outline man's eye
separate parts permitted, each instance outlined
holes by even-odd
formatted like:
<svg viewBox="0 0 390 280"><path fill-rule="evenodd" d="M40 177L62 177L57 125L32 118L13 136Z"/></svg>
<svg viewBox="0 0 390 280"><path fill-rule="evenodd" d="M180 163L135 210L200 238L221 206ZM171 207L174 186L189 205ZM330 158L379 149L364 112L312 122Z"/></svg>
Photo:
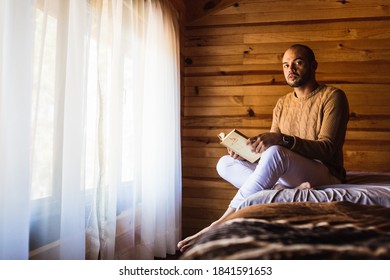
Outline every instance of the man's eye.
<svg viewBox="0 0 390 280"><path fill-rule="evenodd" d="M297 66L301 66L303 63L303 61L299 60L297 61L295 61L295 65Z"/></svg>

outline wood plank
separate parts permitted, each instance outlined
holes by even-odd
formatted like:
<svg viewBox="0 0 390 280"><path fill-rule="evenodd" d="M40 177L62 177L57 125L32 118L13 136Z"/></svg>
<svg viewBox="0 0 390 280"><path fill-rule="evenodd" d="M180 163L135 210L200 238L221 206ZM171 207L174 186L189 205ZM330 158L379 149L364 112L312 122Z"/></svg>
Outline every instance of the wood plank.
<svg viewBox="0 0 390 280"><path fill-rule="evenodd" d="M389 74L386 72L378 73L372 72L368 72L359 74L351 72L342 74L341 75L335 72L335 73L326 74L318 73L317 74L317 81L321 83L329 84L334 83L358 83L363 81L367 83L368 84L386 84L388 81L388 77L385 77Z"/></svg>
<svg viewBox="0 0 390 280"><path fill-rule="evenodd" d="M366 26L370 23L364 22L364 27L344 27L339 24L330 23L326 24L315 24L321 27L315 29L311 27L306 29L299 25L295 25L295 29L288 28L284 26L280 26L280 28L274 31L266 32L261 28L252 31L252 33L242 34L244 33L236 34L205 36L190 37L184 41L186 53L193 53L190 51L197 47L213 48L240 45L251 46L251 45L275 43L279 45L283 44L286 48L286 43L307 41L312 42L337 41L366 40L374 39L387 40L389 37L390 28L389 23L387 26L379 27L375 29ZM337 25L338 29L332 28L332 27ZM268 49L269 45L264 48Z"/></svg>
<svg viewBox="0 0 390 280"><path fill-rule="evenodd" d="M215 13L222 9L223 9L236 2L238 0L221 0L217 1L203 0L199 0L195 1L191 0L184 0L186 8L186 18L187 24L188 24L196 20L198 20L208 15L208 14Z"/></svg>
<svg viewBox="0 0 390 280"><path fill-rule="evenodd" d="M194 234L209 225L217 219L212 219L204 215L204 218L198 218L200 219L193 218L183 219L182 223L183 231L183 237L188 236ZM203 209L192 208L193 211L198 211L205 214L208 212L203 211ZM222 213L219 217L223 215L224 210L220 209L218 210Z"/></svg>
<svg viewBox="0 0 390 280"><path fill-rule="evenodd" d="M183 147L182 152L183 156L184 154L188 160L189 161L194 158L203 158L207 159L210 163L206 165L201 166L206 167L215 168L216 165L218 160L222 155L226 154L226 148L219 144L218 138L217 140L214 140L217 145L217 146L210 147L212 146L195 147L191 146ZM194 167L194 163L192 163L190 167Z"/></svg>
<svg viewBox="0 0 390 280"><path fill-rule="evenodd" d="M185 107L197 107L205 104L207 105L202 107L218 107L233 106L231 107L240 106L275 106L280 96L260 94L256 96L238 96L240 95L232 96L210 97L187 97L184 104ZM375 104L376 99L385 100L390 100L385 97L387 96L382 96L370 101Z"/></svg>
<svg viewBox="0 0 390 280"><path fill-rule="evenodd" d="M211 128L215 127L227 129L231 128L252 127L270 128L272 123L272 116L270 113L269 115L265 115L250 117L227 117L223 118L215 117L183 117L182 124L187 128L195 128L204 127Z"/></svg>
<svg viewBox="0 0 390 280"><path fill-rule="evenodd" d="M390 26L375 29L369 28L359 28L361 29L353 28L342 28L330 30L325 29L320 32L317 30L299 30L284 32L267 33L259 32L260 33L245 34L243 37L243 44L253 44L277 42L307 41L309 37L311 42L332 41L350 41L361 40L376 39L385 40L389 38L390 30Z"/></svg>
<svg viewBox="0 0 390 280"><path fill-rule="evenodd" d="M185 53L186 59L190 61L190 65L203 65L201 66L210 65L239 65L243 64L244 59L243 59L242 55L236 55L216 56L202 56L196 57L198 56L193 56L187 53Z"/></svg>
<svg viewBox="0 0 390 280"><path fill-rule="evenodd" d="M283 73L277 74L252 75L239 75L213 76L191 77L185 77L185 85L188 86L235 86L258 85L264 85L285 84L285 79Z"/></svg>
<svg viewBox="0 0 390 280"><path fill-rule="evenodd" d="M364 137L363 139L353 140L351 140L347 139L343 148L344 148L344 152L349 151L357 151L361 152L370 151L379 151L390 152L390 141L385 139L379 139L371 141L367 141ZM368 135L371 131L365 131Z"/></svg>
<svg viewBox="0 0 390 280"><path fill-rule="evenodd" d="M374 130L382 130L389 129L390 118L385 116L380 115L376 116L361 116L355 115L357 116L350 117L350 119L348 125L348 129L351 130L365 130L369 129Z"/></svg>
<svg viewBox="0 0 390 280"><path fill-rule="evenodd" d="M283 32L293 32L298 30L303 31L316 31L319 33L326 31L344 29L354 33L360 33L360 30L367 30L363 32L373 32L373 34L377 34L376 30L389 27L389 19L383 19L366 20L346 19L341 21L317 22L313 21L301 23L289 22L289 25L285 22L277 24L267 25L249 24L251 25L241 25L233 26L227 25L199 27L195 27L186 30L186 40L189 45L200 46L196 43L196 39L205 39L214 38L218 41L218 38L229 37L235 38L234 36L250 34L256 34L261 33L265 34Z"/></svg>
<svg viewBox="0 0 390 280"><path fill-rule="evenodd" d="M256 111L252 108L238 107L218 107L217 109L213 108L197 107L184 108L183 110L184 116L201 116L199 117L208 116L231 117L235 117L240 116L244 117L258 114L262 115L271 113L273 109L273 106L268 108L256 108Z"/></svg>
<svg viewBox="0 0 390 280"><path fill-rule="evenodd" d="M226 96L249 95L256 95L261 94L282 96L286 93L291 92L291 88L286 85L247 85L243 86L239 85L240 86L188 86L186 89L185 93L184 93L186 97L197 96Z"/></svg>
<svg viewBox="0 0 390 280"><path fill-rule="evenodd" d="M231 200L232 199L223 199L201 198L188 198L184 197L183 200L183 205L186 205L186 207L193 207L205 209L205 208L214 209L226 210Z"/></svg>
<svg viewBox="0 0 390 280"><path fill-rule="evenodd" d="M389 4L387 0L373 0L369 1L365 0L343 1L323 0L319 1L305 0L296 1L293 3L289 0L281 0L276 2L268 0L246 0L238 2L236 6L235 4L212 14L217 15L228 15L239 14L262 13L265 11L274 13L286 11L285 7L294 8L301 10L317 10L322 8L333 9L344 9L347 7L359 7L363 10L369 8L375 7L386 6Z"/></svg>
<svg viewBox="0 0 390 280"><path fill-rule="evenodd" d="M368 40L365 35L360 38L349 38L342 35L337 36L331 34L328 30L328 38L326 38L327 34L318 34L316 38L310 34L315 32L300 31L298 35L293 32L283 32L282 30L274 36L284 37L285 41L274 39L278 43L264 41L269 39L270 35L260 33L250 35L260 39L254 40L240 44L222 45L186 47L184 50L187 56L206 56L223 55L246 54L250 54L254 55L259 54L265 55L268 54L277 54L280 62L283 53L288 47L296 42L303 42L312 47L315 52L318 59L322 61L321 57L325 57L325 49L336 51L342 51L346 52L351 51L384 51L388 50L390 45L389 41L390 37L390 26L387 28L380 31L385 33L381 35L382 38L371 38ZM329 38L333 36L338 38ZM348 33L352 31L344 31ZM268 36L267 39L263 36Z"/></svg>
<svg viewBox="0 0 390 280"><path fill-rule="evenodd" d="M225 189L222 190L213 186L214 185L210 185L209 188L198 188L194 187L188 188L183 187L183 197L195 199L196 198L202 199L205 198L219 200L231 200L237 192L237 189L232 186L229 190Z"/></svg>
<svg viewBox="0 0 390 280"><path fill-rule="evenodd" d="M207 189L211 187L212 186L222 191L235 189L234 187L222 179L220 178L211 180L209 179L194 178L196 179L190 178L183 178L183 188L191 188L193 187L198 188L202 188Z"/></svg>
<svg viewBox="0 0 390 280"><path fill-rule="evenodd" d="M390 94L390 84L371 84L357 83L355 84L329 84L329 85L337 87L343 90L347 95L348 96L356 95L361 96L365 96L369 95L370 97L373 95L386 95Z"/></svg>
<svg viewBox="0 0 390 280"><path fill-rule="evenodd" d="M282 67L280 63L275 63L273 64L269 64L247 65L242 64L238 65L217 65L195 66L189 66L185 67L184 72L186 77L195 76L209 76L226 75L259 74L282 73Z"/></svg>
<svg viewBox="0 0 390 280"><path fill-rule="evenodd" d="M195 168L189 168L183 169L183 175L184 177L199 178L214 178L216 179L220 178L215 168L209 168L197 167Z"/></svg>
<svg viewBox="0 0 390 280"><path fill-rule="evenodd" d="M199 167L204 167L208 168L215 169L219 158L215 156L215 153L208 153L204 156L198 156L195 154L190 154L189 148L188 148L184 146L183 149L183 153L186 157L182 160L182 167L186 168ZM215 150L208 146L207 151L211 151ZM214 160L210 157L215 157L216 158ZM182 186L185 186L184 182ZM218 156L222 155L218 154ZM209 183L209 181L206 182Z"/></svg>
<svg viewBox="0 0 390 280"><path fill-rule="evenodd" d="M346 151L344 155L345 166L347 170L361 171L382 172L390 172L390 151L383 151L377 150L379 151Z"/></svg>
<svg viewBox="0 0 390 280"><path fill-rule="evenodd" d="M214 221L221 217L224 211L220 209L213 209L205 208L201 210L203 211L194 211L194 208L190 207L183 207L183 216L185 216L189 219L208 220Z"/></svg>
<svg viewBox="0 0 390 280"><path fill-rule="evenodd" d="M288 2L289 3L281 6L280 1L274 2L273 6L277 9L273 9L268 8L264 10L262 5L258 6L261 11L262 12L244 13L221 14L211 15L200 20L195 21L187 26L201 26L222 25L245 24L264 23L287 22L325 21L335 20L356 19L385 18L390 16L390 12L387 3L383 4L378 0L373 1L367 1L363 3L349 2L349 5L341 5L337 7L328 4L332 2L323 3L323 1L315 3L311 6L301 6L304 2L300 1ZM289 7L289 9L285 9L284 7Z"/></svg>
<svg viewBox="0 0 390 280"><path fill-rule="evenodd" d="M171 4L177 12L178 13L180 22L184 25L185 24L186 16L185 11L186 13L186 9L185 5L184 0L165 0L170 3L172 3Z"/></svg>
<svg viewBox="0 0 390 280"><path fill-rule="evenodd" d="M350 104L350 110L351 114L359 116L360 115L370 115L374 116L377 115L382 116L384 115L389 116L390 114L390 110L389 105L380 106L380 105L373 107L368 107L365 105L351 106Z"/></svg>

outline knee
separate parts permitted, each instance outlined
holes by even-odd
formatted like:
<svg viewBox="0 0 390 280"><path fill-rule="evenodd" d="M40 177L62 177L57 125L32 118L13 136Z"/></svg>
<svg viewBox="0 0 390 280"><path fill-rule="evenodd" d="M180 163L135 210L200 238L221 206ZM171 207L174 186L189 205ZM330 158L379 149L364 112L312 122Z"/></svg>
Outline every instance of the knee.
<svg viewBox="0 0 390 280"><path fill-rule="evenodd" d="M262 153L264 154L280 154L285 148L281 146L277 145L272 145L274 146L270 146L267 150Z"/></svg>
<svg viewBox="0 0 390 280"><path fill-rule="evenodd" d="M279 167L286 166L287 163L288 165L288 161L289 155L288 157L289 150L281 146L277 145L272 145L274 146L270 146L267 150L263 152L260 160L262 164L261 164L260 168L265 165L269 166L273 166L274 168Z"/></svg>
<svg viewBox="0 0 390 280"><path fill-rule="evenodd" d="M286 154L286 153L288 150L284 147L277 145L272 145L274 146L270 146L267 150L263 152L262 157L265 158L285 158Z"/></svg>
<svg viewBox="0 0 390 280"><path fill-rule="evenodd" d="M227 155L225 155L220 158L216 166L217 174L218 172L219 176L225 179L226 179L229 172L229 167L232 166L234 160L231 156Z"/></svg>

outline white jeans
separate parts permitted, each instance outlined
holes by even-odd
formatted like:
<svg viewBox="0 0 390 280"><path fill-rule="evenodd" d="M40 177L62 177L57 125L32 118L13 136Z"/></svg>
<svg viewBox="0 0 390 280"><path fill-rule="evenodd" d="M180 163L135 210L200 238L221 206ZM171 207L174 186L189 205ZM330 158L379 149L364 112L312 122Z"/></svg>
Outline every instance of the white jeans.
<svg viewBox="0 0 390 280"><path fill-rule="evenodd" d="M281 184L287 187L292 188L299 186L302 182L309 182L313 187L330 184L337 184L341 181L331 175L327 167L319 161L309 159L291 151L281 146L276 145L268 148L262 155L258 163L253 164L246 161L235 160L228 155L221 157L217 165L217 171L221 177L232 184L239 189L237 193L231 202L229 207L237 208L249 196L259 191L266 189L271 189L277 184Z"/></svg>

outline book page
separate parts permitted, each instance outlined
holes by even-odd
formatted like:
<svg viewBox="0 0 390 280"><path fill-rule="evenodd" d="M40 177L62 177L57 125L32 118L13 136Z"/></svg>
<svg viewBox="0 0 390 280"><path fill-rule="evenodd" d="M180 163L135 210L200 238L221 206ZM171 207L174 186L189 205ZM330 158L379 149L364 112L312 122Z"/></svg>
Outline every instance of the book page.
<svg viewBox="0 0 390 280"><path fill-rule="evenodd" d="M247 138L246 136L237 130L234 130L227 134L224 138L221 133L219 136L221 140L222 138L221 144L232 150L239 155L247 160L252 163L256 162L261 156L261 153L256 153L251 151L250 146L246 144Z"/></svg>

